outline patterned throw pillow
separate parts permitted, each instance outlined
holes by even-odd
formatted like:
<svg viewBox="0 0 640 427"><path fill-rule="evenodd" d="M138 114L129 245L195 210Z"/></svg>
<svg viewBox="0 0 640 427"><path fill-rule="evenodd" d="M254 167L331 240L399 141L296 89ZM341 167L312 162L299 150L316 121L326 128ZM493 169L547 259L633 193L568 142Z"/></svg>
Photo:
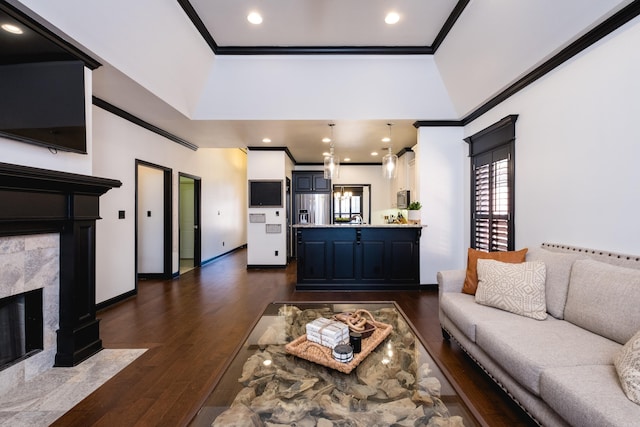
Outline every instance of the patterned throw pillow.
<svg viewBox="0 0 640 427"><path fill-rule="evenodd" d="M636 404L640 404L640 331L638 331L623 347L615 359L614 364L620 380L623 389L627 397Z"/></svg>
<svg viewBox="0 0 640 427"><path fill-rule="evenodd" d="M478 286L475 297L477 303L493 307L538 320L543 320L547 318L545 293L546 267L542 261L526 262L515 264L486 259L478 259L477 263L478 279Z"/></svg>
<svg viewBox="0 0 640 427"><path fill-rule="evenodd" d="M468 258L465 281L464 282L462 292L472 295L475 295L478 283L477 268L477 259L491 259L511 263L518 263L525 262L528 248L526 248L516 251L502 251L486 252L468 248Z"/></svg>

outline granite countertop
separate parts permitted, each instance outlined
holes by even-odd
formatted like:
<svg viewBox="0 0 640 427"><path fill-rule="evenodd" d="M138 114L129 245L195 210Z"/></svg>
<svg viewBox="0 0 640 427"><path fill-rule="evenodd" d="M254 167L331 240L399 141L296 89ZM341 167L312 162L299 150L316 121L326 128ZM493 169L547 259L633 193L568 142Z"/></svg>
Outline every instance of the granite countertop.
<svg viewBox="0 0 640 427"><path fill-rule="evenodd" d="M293 224L292 227L295 228L424 228L428 225L414 224L374 224L352 223L347 223L343 224Z"/></svg>

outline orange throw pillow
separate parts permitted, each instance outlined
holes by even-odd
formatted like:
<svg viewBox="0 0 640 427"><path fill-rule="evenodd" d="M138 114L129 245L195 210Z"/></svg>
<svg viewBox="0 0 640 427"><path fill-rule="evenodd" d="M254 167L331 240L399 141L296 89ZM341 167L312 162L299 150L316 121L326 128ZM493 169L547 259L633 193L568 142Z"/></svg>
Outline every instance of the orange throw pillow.
<svg viewBox="0 0 640 427"><path fill-rule="evenodd" d="M477 270L477 259L490 259L508 263L518 263L525 262L526 254L529 248L525 248L517 251L506 251L484 252L469 248L468 251L468 261L465 279L462 292L472 295L475 295L478 283Z"/></svg>

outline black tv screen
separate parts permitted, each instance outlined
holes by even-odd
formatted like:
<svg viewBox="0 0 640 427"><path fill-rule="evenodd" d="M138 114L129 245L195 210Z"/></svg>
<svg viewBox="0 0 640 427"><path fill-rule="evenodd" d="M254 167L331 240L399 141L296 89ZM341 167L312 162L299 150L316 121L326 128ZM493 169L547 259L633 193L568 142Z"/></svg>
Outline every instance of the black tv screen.
<svg viewBox="0 0 640 427"><path fill-rule="evenodd" d="M282 207L282 180L271 181L263 180L256 180L254 181L249 181L249 207L255 208L256 207Z"/></svg>
<svg viewBox="0 0 640 427"><path fill-rule="evenodd" d="M5 65L0 66L0 135L13 139L65 151L86 153L86 129L84 64L80 61L60 61Z"/></svg>

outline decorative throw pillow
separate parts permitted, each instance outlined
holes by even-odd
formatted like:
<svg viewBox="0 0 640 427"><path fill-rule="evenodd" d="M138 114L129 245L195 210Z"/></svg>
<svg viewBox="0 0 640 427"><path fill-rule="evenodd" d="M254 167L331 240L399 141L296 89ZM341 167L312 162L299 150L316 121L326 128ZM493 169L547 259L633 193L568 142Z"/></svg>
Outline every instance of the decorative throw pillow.
<svg viewBox="0 0 640 427"><path fill-rule="evenodd" d="M640 331L638 331L623 347L615 359L614 364L624 392L628 398L636 404L640 404Z"/></svg>
<svg viewBox="0 0 640 427"><path fill-rule="evenodd" d="M477 260L478 284L475 301L481 304L493 307L538 320L543 320L547 318L545 292L546 266L542 261L527 262L516 264L484 259Z"/></svg>
<svg viewBox="0 0 640 427"><path fill-rule="evenodd" d="M472 295L475 295L478 283L477 268L477 259L491 259L508 263L521 263L525 261L528 248L526 248L516 251L508 251L484 252L469 248L468 251L468 260L466 274L462 292Z"/></svg>

